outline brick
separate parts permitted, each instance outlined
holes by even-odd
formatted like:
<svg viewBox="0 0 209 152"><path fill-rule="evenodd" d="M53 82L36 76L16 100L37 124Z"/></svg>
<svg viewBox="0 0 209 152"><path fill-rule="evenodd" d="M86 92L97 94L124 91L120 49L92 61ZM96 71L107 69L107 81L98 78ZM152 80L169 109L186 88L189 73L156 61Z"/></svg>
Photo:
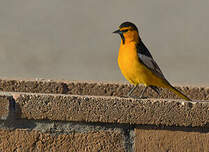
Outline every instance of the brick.
<svg viewBox="0 0 209 152"><path fill-rule="evenodd" d="M13 151L22 152L27 152L31 151L36 152L55 152L59 151L66 152L90 152L107 151L121 152L125 151L124 144L124 138L120 131L103 131L83 133L60 134L58 132L52 133L43 133L38 131L34 131L19 129L16 130L0 130L0 151L9 152Z"/></svg>
<svg viewBox="0 0 209 152"><path fill-rule="evenodd" d="M12 100L12 96L0 95L0 120L5 120L9 118L7 117L10 117L12 112L13 112L14 109L15 111L14 107L15 109L14 104L14 100Z"/></svg>
<svg viewBox="0 0 209 152"><path fill-rule="evenodd" d="M146 100L126 98L112 97L84 96L66 95L33 94L21 93L16 99L18 109L17 110L17 114L18 118L22 118L39 120L43 119L50 120L73 121L97 122L108 123L117 123L140 124L160 125L171 126L189 126L198 127L196 126L208 127L209 121L209 102L190 102L179 100L172 100L146 99Z"/></svg>
<svg viewBox="0 0 209 152"><path fill-rule="evenodd" d="M4 79L0 79L0 90L8 92L25 92L42 93L57 93L62 94L66 93L67 89L67 87L64 82L55 81L45 80L14 80Z"/></svg>
<svg viewBox="0 0 209 152"><path fill-rule="evenodd" d="M170 130L166 130L146 129L135 129L135 142L134 146L136 152L187 152L201 152L205 151L205 152L209 150L209 133L207 132L199 132L191 131Z"/></svg>
<svg viewBox="0 0 209 152"><path fill-rule="evenodd" d="M120 97L122 96L126 96L128 92L131 88L132 86L126 83L107 83L103 82L81 81L66 81L44 80L32 80L0 79L0 90L2 91L13 92L20 92L43 93L49 93L66 94L83 95L106 96L116 96ZM191 86L178 86L176 87L189 97L194 100L209 100L209 87L207 86L203 87ZM150 89L148 89L146 93L145 91L145 96L147 96L150 98L168 98L173 99L171 98L177 99L177 96L175 95L171 92L165 89L161 89L160 93L160 97L154 92ZM140 86L134 91L133 96L139 96L142 91L144 87L145 86Z"/></svg>

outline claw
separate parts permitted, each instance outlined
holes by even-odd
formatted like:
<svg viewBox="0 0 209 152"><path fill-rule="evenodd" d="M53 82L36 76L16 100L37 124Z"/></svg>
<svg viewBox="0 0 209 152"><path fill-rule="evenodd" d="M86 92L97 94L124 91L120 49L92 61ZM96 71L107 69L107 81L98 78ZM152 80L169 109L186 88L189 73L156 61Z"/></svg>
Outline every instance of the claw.
<svg viewBox="0 0 209 152"><path fill-rule="evenodd" d="M158 88L155 86L148 86L155 91L158 95L160 95L160 91L159 88Z"/></svg>

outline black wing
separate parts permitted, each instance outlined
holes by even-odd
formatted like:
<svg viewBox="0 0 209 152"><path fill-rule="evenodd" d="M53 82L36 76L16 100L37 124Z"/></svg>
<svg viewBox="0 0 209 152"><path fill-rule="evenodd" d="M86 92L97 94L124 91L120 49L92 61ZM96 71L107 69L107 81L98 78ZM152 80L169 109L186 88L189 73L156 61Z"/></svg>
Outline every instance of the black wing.
<svg viewBox="0 0 209 152"><path fill-rule="evenodd" d="M139 56L139 61L143 64L156 75L161 78L165 79L165 78L162 72L157 64L154 60L151 54L142 41L140 41L136 46L137 50L138 58Z"/></svg>
<svg viewBox="0 0 209 152"><path fill-rule="evenodd" d="M147 56L153 59L152 55L151 54L142 41L140 40L139 44L138 42L136 46L137 50L138 55L139 53L143 55Z"/></svg>

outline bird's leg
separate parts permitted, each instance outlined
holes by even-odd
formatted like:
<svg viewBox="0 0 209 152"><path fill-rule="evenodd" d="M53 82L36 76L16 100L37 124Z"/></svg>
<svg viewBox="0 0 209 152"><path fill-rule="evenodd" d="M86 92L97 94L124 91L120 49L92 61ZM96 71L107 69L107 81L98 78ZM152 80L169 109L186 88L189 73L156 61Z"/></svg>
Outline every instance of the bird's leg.
<svg viewBox="0 0 209 152"><path fill-rule="evenodd" d="M142 92L140 96L141 99L146 97L143 96L145 91L147 90L148 86L146 86Z"/></svg>
<svg viewBox="0 0 209 152"><path fill-rule="evenodd" d="M136 85L128 92L127 97L130 97L134 90L136 89L137 85Z"/></svg>

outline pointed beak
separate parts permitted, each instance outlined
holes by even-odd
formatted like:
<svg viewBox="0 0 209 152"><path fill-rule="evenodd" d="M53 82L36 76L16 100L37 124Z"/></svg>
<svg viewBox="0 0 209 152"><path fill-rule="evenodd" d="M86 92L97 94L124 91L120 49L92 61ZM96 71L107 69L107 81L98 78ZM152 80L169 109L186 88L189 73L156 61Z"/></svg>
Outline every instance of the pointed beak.
<svg viewBox="0 0 209 152"><path fill-rule="evenodd" d="M117 30L113 32L113 34L118 33L118 34L122 31L119 30Z"/></svg>

